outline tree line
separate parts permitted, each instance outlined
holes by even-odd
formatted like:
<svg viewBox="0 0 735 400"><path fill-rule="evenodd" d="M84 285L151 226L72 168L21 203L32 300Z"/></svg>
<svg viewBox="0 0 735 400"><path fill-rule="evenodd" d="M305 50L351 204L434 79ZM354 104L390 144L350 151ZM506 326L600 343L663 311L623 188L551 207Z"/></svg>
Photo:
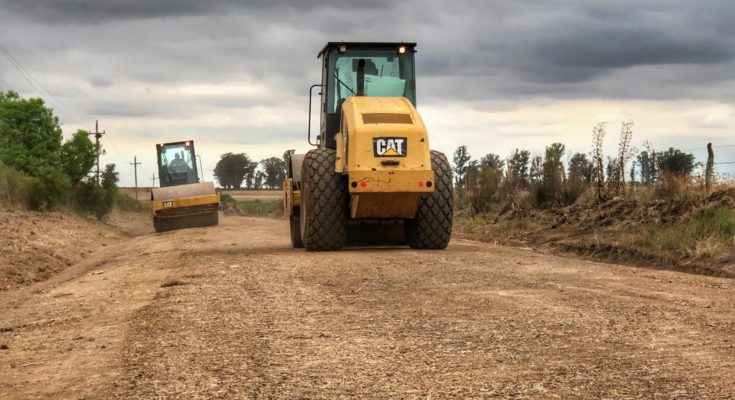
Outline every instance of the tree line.
<svg viewBox="0 0 735 400"><path fill-rule="evenodd" d="M283 182L287 176L287 165L286 161L287 154L284 154L283 158L274 157L270 157L257 162L250 159L246 153L226 153L221 155L214 169L214 176L221 188L228 189L281 189Z"/></svg>
<svg viewBox="0 0 735 400"><path fill-rule="evenodd" d="M690 181L696 164L693 155L672 147L662 151L655 151L650 143L645 142L642 150L632 147L633 123L629 121L622 124L618 141L618 152L613 156L604 156L603 145L606 132L606 124L597 124L592 131L592 152L568 154L563 143L552 143L546 147L543 155L532 156L530 150L516 149L506 158L494 153L487 154L477 159L473 159L466 146L458 146L453 155L455 182L462 203L476 213L488 211L493 207L504 209L561 207L571 205L586 193L595 201L603 201L626 193L638 187L651 187L675 181ZM707 183L711 180L712 170L707 168ZM564 156L568 158L565 166Z"/></svg>
<svg viewBox="0 0 735 400"><path fill-rule="evenodd" d="M58 118L41 98L23 99L15 91L0 92L0 204L19 205L32 210L50 210L69 205L82 212L90 212L101 218L111 210L117 194L118 175L113 164L106 165L99 179L89 174L102 147L91 141L87 131L79 130L64 142Z"/></svg>

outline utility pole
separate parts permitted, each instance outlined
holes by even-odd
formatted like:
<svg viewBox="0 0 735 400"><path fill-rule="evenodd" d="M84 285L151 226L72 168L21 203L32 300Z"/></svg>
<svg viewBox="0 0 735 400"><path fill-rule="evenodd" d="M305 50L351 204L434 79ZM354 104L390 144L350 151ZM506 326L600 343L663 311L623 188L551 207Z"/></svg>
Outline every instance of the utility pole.
<svg viewBox="0 0 735 400"><path fill-rule="evenodd" d="M152 188L155 188L155 183L156 177L154 173L152 176L152 178L150 178L152 182Z"/></svg>
<svg viewBox="0 0 735 400"><path fill-rule="evenodd" d="M99 133L98 126L98 122L96 119L95 126L95 131L94 133L90 132L88 132L89 135L93 135L95 136L97 156L96 167L96 181L99 186L100 183L100 175L99 162L100 152L99 140L102 136L102 135L106 134L106 131L100 132Z"/></svg>
<svg viewBox="0 0 735 400"><path fill-rule="evenodd" d="M137 165L139 165L142 163L138 162L137 161L137 156L134 156L134 162L130 164L134 166L135 187L135 192L136 200L138 200L138 192L137 173Z"/></svg>
<svg viewBox="0 0 735 400"><path fill-rule="evenodd" d="M705 184L708 196L711 192L714 172L714 155L712 143L708 143L707 146L708 155L705 172Z"/></svg>

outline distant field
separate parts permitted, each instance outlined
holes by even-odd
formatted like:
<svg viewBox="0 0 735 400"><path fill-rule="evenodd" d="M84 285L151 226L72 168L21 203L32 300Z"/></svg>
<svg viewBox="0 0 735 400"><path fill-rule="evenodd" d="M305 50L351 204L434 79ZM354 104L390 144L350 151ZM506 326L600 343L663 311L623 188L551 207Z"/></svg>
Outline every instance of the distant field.
<svg viewBox="0 0 735 400"><path fill-rule="evenodd" d="M278 200L282 199L282 191L278 190L221 190L221 194L228 194L238 201L244 201L261 200L265 201L272 200ZM138 195L139 199L149 199L150 195L150 188L138 188ZM127 187L120 187L119 190L124 193L132 197L135 197L135 189Z"/></svg>
<svg viewBox="0 0 735 400"><path fill-rule="evenodd" d="M138 198L141 200L150 199L150 188L145 188L139 187L137 190L138 194ZM123 193L131 197L135 198L136 194L135 188L125 187L119 187L118 190Z"/></svg>
<svg viewBox="0 0 735 400"><path fill-rule="evenodd" d="M234 199L238 201L244 201L261 200L266 201L271 200L278 200L282 199L282 191L278 190L222 190L221 193L230 195Z"/></svg>

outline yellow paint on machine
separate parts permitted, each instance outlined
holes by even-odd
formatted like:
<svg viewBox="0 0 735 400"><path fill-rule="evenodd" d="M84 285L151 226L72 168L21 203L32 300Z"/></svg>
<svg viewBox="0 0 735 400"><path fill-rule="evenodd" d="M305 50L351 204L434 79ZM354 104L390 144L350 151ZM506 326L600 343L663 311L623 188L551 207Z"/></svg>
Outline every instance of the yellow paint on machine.
<svg viewBox="0 0 735 400"><path fill-rule="evenodd" d="M288 217L292 215L295 207L299 207L301 203L300 195L300 191L298 185L294 184L294 180L292 178L288 178L283 182L284 194L283 198L284 200L284 214Z"/></svg>
<svg viewBox="0 0 735 400"><path fill-rule="evenodd" d="M431 167L428 133L420 115L408 99L401 97L352 96L346 99L342 106L341 130L336 135L336 172L345 174L351 196L350 213L352 218L414 218L421 196L434 191L434 173Z"/></svg>
<svg viewBox="0 0 735 400"><path fill-rule="evenodd" d="M397 192L416 193L432 193L434 174L432 170L425 171L419 170L397 171L384 170L380 171L354 171L349 174L350 188L350 193L354 194L365 193L393 193ZM354 188L352 182L356 183ZM427 188L427 181L429 185Z"/></svg>
<svg viewBox="0 0 735 400"><path fill-rule="evenodd" d="M220 197L219 193L215 193L215 194L183 198L167 200L153 200L151 203L151 209L154 215L155 214L160 211L165 210L189 207L218 204L220 203Z"/></svg>

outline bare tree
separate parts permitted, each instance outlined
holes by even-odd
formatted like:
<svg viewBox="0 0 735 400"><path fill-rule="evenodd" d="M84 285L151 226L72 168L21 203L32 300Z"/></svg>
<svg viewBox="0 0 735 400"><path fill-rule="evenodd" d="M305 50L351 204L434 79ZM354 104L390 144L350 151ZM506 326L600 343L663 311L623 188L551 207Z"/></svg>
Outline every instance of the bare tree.
<svg viewBox="0 0 735 400"><path fill-rule="evenodd" d="M625 168L628 162L632 157L633 153L633 149L631 145L632 137L633 133L632 129L634 124L632 120L622 122L619 139L618 148L618 156L615 160L614 166L609 183L610 189L616 193L621 193L625 184Z"/></svg>
<svg viewBox="0 0 735 400"><path fill-rule="evenodd" d="M593 148L591 156L592 159L593 171L592 177L595 184L598 200L602 200L604 196L605 174L605 166L603 152L603 148L604 138L606 134L606 123L602 122L594 126L592 134L593 138Z"/></svg>

